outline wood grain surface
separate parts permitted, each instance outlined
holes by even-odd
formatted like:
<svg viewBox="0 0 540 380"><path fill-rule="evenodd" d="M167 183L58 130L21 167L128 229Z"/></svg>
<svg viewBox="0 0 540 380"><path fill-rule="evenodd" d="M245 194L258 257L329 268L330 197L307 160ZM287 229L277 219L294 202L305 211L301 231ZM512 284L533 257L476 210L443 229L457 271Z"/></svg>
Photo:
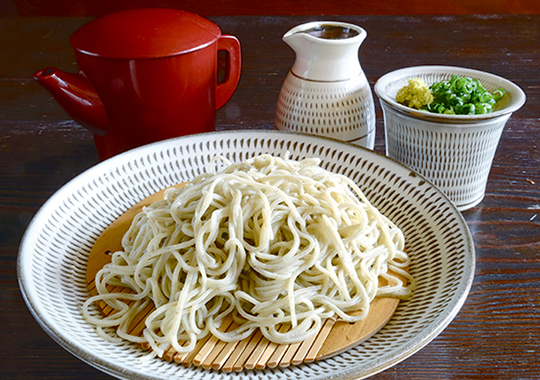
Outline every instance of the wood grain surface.
<svg viewBox="0 0 540 380"><path fill-rule="evenodd" d="M377 380L404 379L508 379L540 379L540 38L540 15L400 16L334 16L338 20L360 24L369 34L360 51L361 64L371 85L384 74L397 68L425 64L440 64L470 67L495 73L518 84L527 93L527 104L511 117L503 132L495 157L484 200L476 207L463 213L473 235L477 257L475 279L468 299L452 323L432 342L408 359L372 378ZM18 289L16 267L18 245L30 220L47 198L73 177L98 162L91 135L70 119L45 90L31 79L33 72L49 65L76 72L74 56L68 41L71 34L90 19L84 18L0 18L0 252L0 339L3 349L0 358L1 378L22 380L43 379L113 379L63 350L41 329L26 307ZM227 33L236 35L242 43L243 71L238 88L228 104L217 112L217 129L272 129L274 112L280 87L294 59L293 53L280 38L292 26L319 18L310 16L221 16L211 18ZM381 109L376 99L377 133L375 150L384 155L384 133Z"/></svg>
<svg viewBox="0 0 540 380"><path fill-rule="evenodd" d="M22 16L97 16L120 10L155 6L179 8L206 16L239 15L346 15L350 14L375 15L454 14L484 14L519 13L524 14L539 13L540 7L537 0L441 0L437 1L427 0L405 0L365 1L343 0L338 2L329 0L297 0L293 1L283 0L250 1L246 0L214 0L210 1L190 0L122 0L71 0L67 2L63 0L4 0L4 9Z"/></svg>

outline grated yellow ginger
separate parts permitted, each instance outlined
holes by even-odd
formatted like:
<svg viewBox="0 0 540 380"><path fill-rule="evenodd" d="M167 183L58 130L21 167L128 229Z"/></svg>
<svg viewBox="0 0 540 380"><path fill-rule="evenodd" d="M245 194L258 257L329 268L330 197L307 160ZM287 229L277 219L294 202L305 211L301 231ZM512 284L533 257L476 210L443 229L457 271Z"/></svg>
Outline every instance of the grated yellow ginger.
<svg viewBox="0 0 540 380"><path fill-rule="evenodd" d="M429 88L422 78L413 78L408 80L408 85L403 87L397 92L396 99L397 102L406 106L413 108L419 109L423 106L433 102L433 96Z"/></svg>

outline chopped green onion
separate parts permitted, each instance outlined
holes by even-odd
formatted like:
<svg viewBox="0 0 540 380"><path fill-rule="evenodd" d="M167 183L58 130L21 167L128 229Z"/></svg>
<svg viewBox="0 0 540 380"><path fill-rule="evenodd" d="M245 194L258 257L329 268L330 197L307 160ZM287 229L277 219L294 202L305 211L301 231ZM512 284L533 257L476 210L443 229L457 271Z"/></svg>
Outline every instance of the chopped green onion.
<svg viewBox="0 0 540 380"><path fill-rule="evenodd" d="M480 82L476 79L454 75L448 80L433 83L429 88L434 98L433 102L423 107L423 109L433 113L446 114L470 115L491 113L493 109L493 105L504 95L504 89L498 89L492 94L484 89Z"/></svg>

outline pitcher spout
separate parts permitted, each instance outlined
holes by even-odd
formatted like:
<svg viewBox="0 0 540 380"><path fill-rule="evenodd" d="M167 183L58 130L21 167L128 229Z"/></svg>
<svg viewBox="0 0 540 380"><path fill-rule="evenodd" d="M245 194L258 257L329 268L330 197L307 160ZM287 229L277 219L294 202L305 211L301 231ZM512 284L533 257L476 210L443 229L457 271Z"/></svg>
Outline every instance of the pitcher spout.
<svg viewBox="0 0 540 380"><path fill-rule="evenodd" d="M357 25L340 22L328 21L319 21L300 25L288 31L283 37L283 41L293 49L296 55L295 61L291 70L293 74L303 79L321 81L343 81L357 76L362 73L358 57L358 50L367 35L366 31Z"/></svg>
<svg viewBox="0 0 540 380"><path fill-rule="evenodd" d="M67 73L55 68L45 68L35 73L33 78L51 93L51 94L68 114L77 122L92 132L98 135L103 135L107 134L109 127L109 120L104 106L99 96L92 85L84 75Z"/></svg>

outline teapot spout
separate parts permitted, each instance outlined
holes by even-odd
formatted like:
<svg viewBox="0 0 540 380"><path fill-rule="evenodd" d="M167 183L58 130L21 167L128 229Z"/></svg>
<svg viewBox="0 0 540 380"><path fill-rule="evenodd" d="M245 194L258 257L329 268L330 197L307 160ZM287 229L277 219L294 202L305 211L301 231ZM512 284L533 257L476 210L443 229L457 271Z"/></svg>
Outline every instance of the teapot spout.
<svg viewBox="0 0 540 380"><path fill-rule="evenodd" d="M109 120L104 106L99 96L90 82L84 75L67 73L55 68L46 68L34 73L33 78L51 93L51 94L68 114L77 122L92 132L98 135L103 135L107 134L109 127Z"/></svg>

